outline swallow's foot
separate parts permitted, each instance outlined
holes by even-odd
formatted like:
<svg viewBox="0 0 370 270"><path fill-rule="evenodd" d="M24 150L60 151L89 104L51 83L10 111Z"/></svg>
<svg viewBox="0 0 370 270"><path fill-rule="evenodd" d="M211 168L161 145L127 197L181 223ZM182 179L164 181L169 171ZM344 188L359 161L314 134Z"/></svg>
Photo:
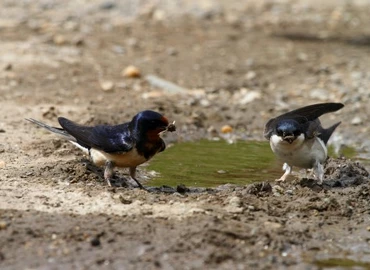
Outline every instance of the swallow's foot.
<svg viewBox="0 0 370 270"><path fill-rule="evenodd" d="M111 180L113 179L109 178L105 178L106 181L108 186L111 187L112 187Z"/></svg>
<svg viewBox="0 0 370 270"><path fill-rule="evenodd" d="M324 175L324 167L321 163L317 163L314 167L314 174L318 180L317 184L320 185L324 184L323 183Z"/></svg>
<svg viewBox="0 0 370 270"><path fill-rule="evenodd" d="M130 174L131 178L135 181L139 188L144 190L147 191L148 191L136 178L136 167L130 167Z"/></svg>
<svg viewBox="0 0 370 270"><path fill-rule="evenodd" d="M111 183L111 181L114 177L114 163L110 161L107 161L105 167L104 174L104 178L107 182L108 186L112 186Z"/></svg>
<svg viewBox="0 0 370 270"><path fill-rule="evenodd" d="M285 172L280 178L275 180L277 182L284 182L290 173L291 173L292 167L291 167L286 163L284 163L283 166L283 168L282 168Z"/></svg>
<svg viewBox="0 0 370 270"><path fill-rule="evenodd" d="M139 188L143 190L148 191L137 179L133 178L132 178L137 184Z"/></svg>

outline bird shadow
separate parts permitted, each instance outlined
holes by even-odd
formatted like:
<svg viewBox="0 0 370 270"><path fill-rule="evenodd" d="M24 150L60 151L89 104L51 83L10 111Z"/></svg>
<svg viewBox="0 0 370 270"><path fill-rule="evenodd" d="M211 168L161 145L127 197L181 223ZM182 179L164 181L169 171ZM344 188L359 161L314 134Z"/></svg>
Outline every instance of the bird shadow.
<svg viewBox="0 0 370 270"><path fill-rule="evenodd" d="M175 194L179 194L198 193L215 193L218 191L215 189L209 188L189 187L184 186L186 185L180 184L175 187L167 186L165 185L157 187L146 187L147 192L156 193Z"/></svg>

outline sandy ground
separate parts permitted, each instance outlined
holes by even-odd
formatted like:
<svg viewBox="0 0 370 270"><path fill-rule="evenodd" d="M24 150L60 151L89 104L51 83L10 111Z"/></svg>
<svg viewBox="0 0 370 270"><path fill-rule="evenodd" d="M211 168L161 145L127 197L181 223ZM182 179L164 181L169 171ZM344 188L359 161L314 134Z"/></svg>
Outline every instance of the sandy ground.
<svg viewBox="0 0 370 270"><path fill-rule="evenodd" d="M318 269L348 267L370 269L370 189L368 165L345 159L330 160L326 166L326 182L321 188L313 180L291 177L288 182L277 185L272 178L250 186L225 185L214 189L158 188L150 192L129 188L109 188L83 159L83 155L71 145L26 122L23 118L32 117L54 125L58 116L64 116L84 124L121 123L130 119L140 110L151 109L159 111L177 122L178 131L164 139L169 143L216 136L223 125L228 124L234 127L235 135L242 139L262 140L263 125L268 119L292 108L325 101L343 102L346 108L322 118L324 126L343 121L330 141L339 152L345 146L355 147L361 157L367 158L370 151L368 116L370 96L370 28L368 17L370 7L367 1L265 1L134 1L0 1L0 193L0 269L230 269ZM176 90L151 83L149 75L155 75L179 86ZM141 78L122 77L122 70L132 64L141 70ZM146 169L140 169L139 177L147 177Z"/></svg>

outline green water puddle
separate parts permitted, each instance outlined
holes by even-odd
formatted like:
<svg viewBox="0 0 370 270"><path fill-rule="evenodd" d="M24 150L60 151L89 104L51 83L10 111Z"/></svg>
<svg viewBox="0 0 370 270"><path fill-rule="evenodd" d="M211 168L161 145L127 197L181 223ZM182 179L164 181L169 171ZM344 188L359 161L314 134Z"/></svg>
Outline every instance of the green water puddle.
<svg viewBox="0 0 370 270"><path fill-rule="evenodd" d="M320 268L324 269L327 268L337 268L339 267L352 269L356 267L356 269L370 269L370 263L368 262L355 261L350 259L342 258L330 258L328 259L318 260L313 263Z"/></svg>
<svg viewBox="0 0 370 270"><path fill-rule="evenodd" d="M229 144L223 140L217 141L202 140L197 142L187 142L176 144L154 158L149 164L148 169L161 173L152 179L148 184L152 186L159 186L166 185L173 186L183 184L187 186L200 187L212 187L229 183L243 185L254 182L278 178L282 175L281 164L277 162L271 150L268 142L251 142L239 141L233 144Z"/></svg>
<svg viewBox="0 0 370 270"><path fill-rule="evenodd" d="M223 140L215 141L205 140L201 140L196 142L189 142L179 143L167 148L166 150L153 158L147 168L149 170L153 170L158 173L148 184L152 186L160 186L164 185L173 186L183 184L190 187L213 187L229 183L231 184L244 185L256 182L278 179L283 173L281 168L282 164L276 159L271 150L268 142L254 141L237 141L236 143L230 144ZM356 151L352 148L346 148L342 150L342 154L347 157L352 157L356 155ZM333 156L332 151L329 147L329 155Z"/></svg>

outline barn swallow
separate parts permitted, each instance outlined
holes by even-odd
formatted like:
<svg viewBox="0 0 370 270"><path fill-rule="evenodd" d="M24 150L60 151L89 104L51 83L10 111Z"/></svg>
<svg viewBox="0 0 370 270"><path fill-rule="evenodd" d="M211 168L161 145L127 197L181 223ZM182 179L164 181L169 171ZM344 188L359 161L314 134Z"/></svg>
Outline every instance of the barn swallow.
<svg viewBox="0 0 370 270"><path fill-rule="evenodd" d="M283 169L285 172L281 178L275 181L284 181L291 172L293 166L304 168L313 168L314 176L319 179L319 184L322 184L324 173L323 164L327 157L327 149L326 145L333 132L341 122L339 122L326 129L322 127L319 118L321 115L341 109L344 105L340 103L321 103L307 106L288 112L270 120L265 124L264 137L270 141L270 145L272 150L277 157L284 162Z"/></svg>
<svg viewBox="0 0 370 270"><path fill-rule="evenodd" d="M46 129L51 132L61 136L89 154L93 163L98 166L105 166L104 177L110 187L111 185L110 181L114 175L114 167L128 167L129 169L131 178L135 181L140 188L145 189L136 178L136 167L141 164L147 161L156 154L165 150L166 146L160 135L167 131L171 132L176 131L175 122L169 123L168 119L157 112L146 110L135 115L131 121L123 124L112 126L108 125L88 126L79 125L63 117L59 117L58 121L62 128L54 127L45 124L31 118L26 120Z"/></svg>

